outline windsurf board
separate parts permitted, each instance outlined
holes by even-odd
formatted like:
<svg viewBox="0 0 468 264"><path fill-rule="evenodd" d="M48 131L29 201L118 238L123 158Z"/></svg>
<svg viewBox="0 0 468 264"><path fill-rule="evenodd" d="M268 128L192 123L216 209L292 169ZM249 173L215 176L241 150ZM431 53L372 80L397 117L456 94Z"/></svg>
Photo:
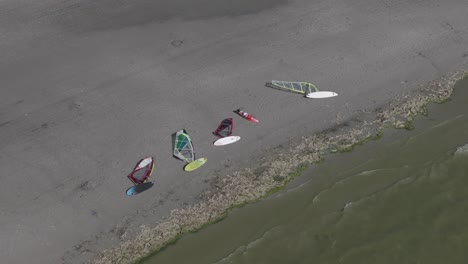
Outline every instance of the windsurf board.
<svg viewBox="0 0 468 264"><path fill-rule="evenodd" d="M221 138L215 141L214 144L216 146L221 146L231 144L236 142L240 140L240 136L230 136L222 138Z"/></svg>
<svg viewBox="0 0 468 264"><path fill-rule="evenodd" d="M334 97L338 95L337 93L328 91L318 91L316 92L309 93L305 96L308 98L325 98Z"/></svg>
<svg viewBox="0 0 468 264"><path fill-rule="evenodd" d="M202 166L202 165L206 163L207 159L208 158L199 158L187 164L184 168L185 171L192 171L197 169Z"/></svg>
<svg viewBox="0 0 468 264"><path fill-rule="evenodd" d="M152 182L147 182L140 184L130 187L126 192L127 195L130 196L140 193L150 188L154 185Z"/></svg>

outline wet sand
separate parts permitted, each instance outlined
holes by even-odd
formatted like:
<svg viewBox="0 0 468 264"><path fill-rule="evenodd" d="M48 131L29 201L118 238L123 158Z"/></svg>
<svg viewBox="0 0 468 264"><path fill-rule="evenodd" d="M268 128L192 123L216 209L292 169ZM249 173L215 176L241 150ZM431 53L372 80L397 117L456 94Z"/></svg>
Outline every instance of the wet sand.
<svg viewBox="0 0 468 264"><path fill-rule="evenodd" d="M452 81L462 75L468 61L468 20L465 1L427 1L423 3L395 3L362 0L351 4L344 1L257 1L254 5L246 1L216 7L209 1L191 6L183 1L170 2L82 1L1 1L0 6L0 48L6 52L0 53L0 178L0 256L6 263L80 263L93 260L97 263L125 263L141 257L186 230L191 230L217 218L233 205L256 199L285 183L300 167L320 158L320 152L336 141L336 150L347 150L356 142L376 133L380 125L391 124L406 126L405 116L418 112L427 100L442 100L450 95ZM183 164L171 156L171 133L186 128L194 141L198 156L208 157L208 164L192 173L182 171ZM240 142L222 149L213 147L211 133L222 119L235 116L231 111L241 106L261 120L259 125L253 125L235 117L235 133L243 138ZM340 96L329 100L313 100L263 87L270 79L311 81L321 89L336 91ZM129 199L124 193L131 183L125 177L137 161L148 154L155 157L154 188ZM348 138L337 142L340 128L345 128ZM369 130L363 130L362 123L373 124Z"/></svg>

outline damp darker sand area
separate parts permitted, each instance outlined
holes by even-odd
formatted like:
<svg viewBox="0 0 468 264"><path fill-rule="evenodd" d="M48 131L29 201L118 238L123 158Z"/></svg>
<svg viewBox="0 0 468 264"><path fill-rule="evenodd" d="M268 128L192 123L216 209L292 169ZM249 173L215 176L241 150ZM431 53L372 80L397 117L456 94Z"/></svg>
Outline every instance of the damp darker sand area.
<svg viewBox="0 0 468 264"><path fill-rule="evenodd" d="M197 229L223 215L232 206L255 200L282 186L301 169L318 160L324 152L343 151L369 136L378 136L379 128L388 125L405 127L414 114L421 112L428 101L443 101L449 97L455 81L465 75L468 62L468 21L466 1L460 0L414 2L357 0L352 3L348 1L161 1L59 1L5 0L0 3L0 101L0 256L5 263L131 263L178 237L183 232ZM209 158L202 168L189 173L183 171L183 163L172 157L171 134L185 128L192 138L198 156ZM337 92L340 96L329 99L314 100L268 88L263 85L273 79L288 81L310 81L320 89ZM146 156L154 156L153 188L133 197L126 197L125 190L132 185L126 177L137 161ZM212 132L223 118L234 117L235 133L243 138L238 143L222 148L214 147ZM260 120L256 126L234 116L232 111L240 106Z"/></svg>

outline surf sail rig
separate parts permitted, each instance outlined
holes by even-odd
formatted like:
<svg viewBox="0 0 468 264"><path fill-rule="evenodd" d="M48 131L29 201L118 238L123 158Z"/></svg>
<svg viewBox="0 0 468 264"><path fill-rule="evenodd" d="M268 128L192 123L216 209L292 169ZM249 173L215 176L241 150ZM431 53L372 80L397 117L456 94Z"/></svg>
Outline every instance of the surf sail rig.
<svg viewBox="0 0 468 264"><path fill-rule="evenodd" d="M134 169L127 177L136 185L142 184L146 182L148 180L152 173L154 166L154 159L151 157L146 157L138 162L138 163Z"/></svg>
<svg viewBox="0 0 468 264"><path fill-rule="evenodd" d="M181 160L186 162L188 164L184 168L185 171L191 171L196 169L200 167L206 163L207 159L203 158L195 159L195 154L191 139L185 130L181 130L175 133L174 146L173 155L177 158Z"/></svg>
<svg viewBox="0 0 468 264"><path fill-rule="evenodd" d="M309 82L300 82L278 81L274 80L270 82L272 83L267 83L266 86L275 89L296 93L303 94L308 98L327 98L337 96L338 94L334 92L326 91L319 91L317 87L313 84Z"/></svg>
<svg viewBox="0 0 468 264"><path fill-rule="evenodd" d="M173 155L178 158L188 163L192 162L193 161L195 156L193 146L191 140L189 136L186 132L185 130L181 130L176 133L174 148Z"/></svg>
<svg viewBox="0 0 468 264"><path fill-rule="evenodd" d="M212 132L214 135L219 137L222 138L226 137L231 136L233 128L233 118L227 118L226 120L225 118L214 132Z"/></svg>
<svg viewBox="0 0 468 264"><path fill-rule="evenodd" d="M298 82L280 81L272 80L271 82L266 84L266 86L271 88L290 92L302 94L306 95L313 92L318 92L318 91L317 87L313 84L308 82Z"/></svg>

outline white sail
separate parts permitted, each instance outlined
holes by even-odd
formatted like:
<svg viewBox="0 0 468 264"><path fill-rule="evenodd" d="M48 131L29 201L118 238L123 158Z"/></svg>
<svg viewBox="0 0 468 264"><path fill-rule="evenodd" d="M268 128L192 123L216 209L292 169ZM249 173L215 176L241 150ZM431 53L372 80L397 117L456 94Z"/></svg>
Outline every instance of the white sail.
<svg viewBox="0 0 468 264"><path fill-rule="evenodd" d="M181 130L176 133L173 155L178 158L189 163L193 161L194 159L194 153L193 146L191 142L190 137L186 134L184 130Z"/></svg>

